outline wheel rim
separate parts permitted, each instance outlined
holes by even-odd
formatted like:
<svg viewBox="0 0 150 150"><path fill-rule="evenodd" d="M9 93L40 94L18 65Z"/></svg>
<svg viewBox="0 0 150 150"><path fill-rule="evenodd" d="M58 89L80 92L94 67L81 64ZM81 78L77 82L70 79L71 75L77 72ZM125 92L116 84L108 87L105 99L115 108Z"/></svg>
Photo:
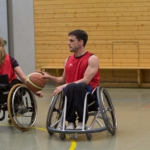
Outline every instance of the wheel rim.
<svg viewBox="0 0 150 150"><path fill-rule="evenodd" d="M49 109L48 115L47 118L47 130L48 128L48 127L55 128L57 128L58 123L59 125L61 114L62 116L63 106L63 95L64 94L60 93L59 94L54 97L53 97L51 105Z"/></svg>
<svg viewBox="0 0 150 150"><path fill-rule="evenodd" d="M100 106L103 118L103 119L108 130L111 134L115 134L115 131L117 127L117 124L115 114L114 108L109 95L107 91L104 89L100 89L100 92L98 92L102 95L100 95L101 99Z"/></svg>
<svg viewBox="0 0 150 150"><path fill-rule="evenodd" d="M27 86L21 85L15 85L11 91L11 94L9 96L9 107L8 107L10 119L12 120L12 122L18 129L23 130L27 130L35 123L37 115L37 107L35 99L31 92L25 87Z"/></svg>

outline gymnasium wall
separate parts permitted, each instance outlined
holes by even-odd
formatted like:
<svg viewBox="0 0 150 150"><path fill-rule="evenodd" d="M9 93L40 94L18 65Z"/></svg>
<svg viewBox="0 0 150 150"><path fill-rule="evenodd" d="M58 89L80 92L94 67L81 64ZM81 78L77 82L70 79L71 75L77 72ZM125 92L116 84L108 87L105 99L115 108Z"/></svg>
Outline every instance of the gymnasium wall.
<svg viewBox="0 0 150 150"><path fill-rule="evenodd" d="M19 63L19 64L25 73L27 75L35 70L35 49L34 30L34 13L33 0L7 0L8 8L8 26L9 50L9 54L16 58Z"/></svg>
<svg viewBox="0 0 150 150"><path fill-rule="evenodd" d="M87 50L92 52L97 55L100 61L101 75L101 82L110 83L132 83L137 84L138 82L146 84L150 82L150 13L150 0L78 0L74 1L66 0L34 0L34 12L35 34L36 62L36 68L39 69L43 66L54 65L63 65L65 59L70 53L67 44L68 36L68 32L75 29L82 29L88 32L89 38L86 48Z"/></svg>
<svg viewBox="0 0 150 150"><path fill-rule="evenodd" d="M8 27L7 23L8 25L7 14L7 0L0 0L0 17L2 21L0 21L0 38L1 36L4 40L6 44L5 45L5 51L8 53L9 46L8 41Z"/></svg>

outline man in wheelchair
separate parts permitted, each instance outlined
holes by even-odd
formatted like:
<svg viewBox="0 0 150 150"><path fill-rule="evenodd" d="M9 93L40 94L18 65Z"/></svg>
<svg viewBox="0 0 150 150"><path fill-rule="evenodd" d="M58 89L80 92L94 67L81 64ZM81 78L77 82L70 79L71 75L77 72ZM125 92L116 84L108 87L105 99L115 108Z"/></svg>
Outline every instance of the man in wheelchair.
<svg viewBox="0 0 150 150"><path fill-rule="evenodd" d="M85 47L88 39L88 36L86 32L82 30L79 29L71 31L68 35L68 44L70 51L74 53L74 54L68 57L65 62L65 65L63 73L61 77L57 77L44 73L44 78L48 79L58 84L60 84L60 86L56 87L54 91L54 96L58 94L59 92L64 91L64 93L67 97L67 105L66 120L68 121L68 125L65 129L82 129L83 116L84 100L86 94L89 89L90 86L92 91L97 85L98 87L100 79L99 66L99 62L98 57L91 53L87 51L86 51ZM76 112L78 116L78 124L77 126L75 125L76 117ZM86 123L88 119L88 110L87 108L85 122Z"/></svg>

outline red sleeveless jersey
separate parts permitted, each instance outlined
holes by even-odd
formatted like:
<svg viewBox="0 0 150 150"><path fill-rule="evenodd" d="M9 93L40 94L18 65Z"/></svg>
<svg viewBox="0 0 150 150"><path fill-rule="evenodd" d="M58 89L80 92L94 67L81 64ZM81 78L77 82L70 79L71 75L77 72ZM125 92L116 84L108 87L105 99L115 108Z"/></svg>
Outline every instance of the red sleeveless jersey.
<svg viewBox="0 0 150 150"><path fill-rule="evenodd" d="M8 74L9 82L10 84L12 80L17 78L17 77L12 67L11 61L10 60L10 56L7 54L6 54L4 62L0 68L0 75L7 74Z"/></svg>
<svg viewBox="0 0 150 150"><path fill-rule="evenodd" d="M68 58L65 68L66 82L67 83L69 83L74 82L83 78L84 76L84 74L88 66L88 60L91 55L93 55L92 53L88 52L85 53L85 54L79 57L75 57L74 54ZM95 75L89 84L92 88L93 89L97 86L99 85L100 78L99 67L96 74L97 75Z"/></svg>

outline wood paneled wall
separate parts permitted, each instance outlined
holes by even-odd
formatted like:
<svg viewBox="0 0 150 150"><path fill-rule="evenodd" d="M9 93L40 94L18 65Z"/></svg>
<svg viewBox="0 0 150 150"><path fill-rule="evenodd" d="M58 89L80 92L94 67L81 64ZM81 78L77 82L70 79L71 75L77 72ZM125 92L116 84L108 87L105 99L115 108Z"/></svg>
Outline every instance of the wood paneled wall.
<svg viewBox="0 0 150 150"><path fill-rule="evenodd" d="M113 68L114 67L120 67L118 68L127 67L125 68L132 67L140 67L138 68L149 67L150 69L150 0L77 0L73 1L69 0L34 0L34 10L35 32L36 58L36 69L40 69L42 66L53 65L63 65L64 61L70 54L67 43L68 41L68 32L75 29L82 29L88 32L89 38L86 48L87 50L92 52L98 56L100 61L100 67L104 68L107 67ZM136 71L126 70L126 73L122 72L124 75L128 73L127 77L123 76L125 80L131 79L131 82L135 80L134 74L132 73ZM118 75L116 71L116 76L120 76L120 71L119 70ZM108 76L103 76L104 81ZM111 73L111 70L107 71Z"/></svg>

